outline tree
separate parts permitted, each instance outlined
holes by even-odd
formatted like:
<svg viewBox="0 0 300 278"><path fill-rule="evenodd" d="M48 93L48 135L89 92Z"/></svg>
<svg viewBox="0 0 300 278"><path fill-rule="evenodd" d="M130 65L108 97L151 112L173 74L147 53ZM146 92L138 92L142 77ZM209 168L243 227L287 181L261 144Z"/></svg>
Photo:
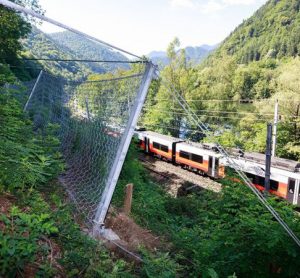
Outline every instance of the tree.
<svg viewBox="0 0 300 278"><path fill-rule="evenodd" d="M35 22L35 20L31 18L18 13L1 5L0 6L0 63L5 64L11 64L15 65L18 64L18 54L22 47L20 39L25 37L30 32L31 28L31 23ZM43 12L39 5L37 0L16 0L12 2L31 8L34 10L41 13ZM3 74L3 68L0 67L0 74ZM16 74L19 71L15 70Z"/></svg>
<svg viewBox="0 0 300 278"><path fill-rule="evenodd" d="M180 106L172 94L174 92L184 97L189 86L189 69L186 61L185 50L183 49L178 49L181 45L177 37L168 45L167 54L170 61L170 64L161 71L160 82L160 86L157 93L156 100L154 107L146 112L144 125L148 127L164 133L168 133L176 137L180 137L180 131L184 118L184 114Z"/></svg>

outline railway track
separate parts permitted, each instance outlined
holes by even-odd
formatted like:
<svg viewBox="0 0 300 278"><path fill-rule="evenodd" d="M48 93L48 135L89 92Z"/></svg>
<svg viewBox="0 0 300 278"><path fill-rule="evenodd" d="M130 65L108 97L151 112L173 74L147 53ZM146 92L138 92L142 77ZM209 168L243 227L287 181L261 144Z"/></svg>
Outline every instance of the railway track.
<svg viewBox="0 0 300 278"><path fill-rule="evenodd" d="M151 163L145 159L141 158L138 159L143 162L144 167L151 172L156 174L166 179L166 180L170 180L172 178L170 174L168 173L163 173L159 171L153 169L153 167Z"/></svg>
<svg viewBox="0 0 300 278"><path fill-rule="evenodd" d="M211 179L181 168L180 166L173 165L172 163L157 159L152 156L141 154L139 157L139 159L147 170L155 176L159 181L164 182L161 186L168 187L166 189L171 195L176 196L179 188L184 184L188 182L193 186L197 186L203 189L210 190L216 192L221 192L221 186L222 185Z"/></svg>

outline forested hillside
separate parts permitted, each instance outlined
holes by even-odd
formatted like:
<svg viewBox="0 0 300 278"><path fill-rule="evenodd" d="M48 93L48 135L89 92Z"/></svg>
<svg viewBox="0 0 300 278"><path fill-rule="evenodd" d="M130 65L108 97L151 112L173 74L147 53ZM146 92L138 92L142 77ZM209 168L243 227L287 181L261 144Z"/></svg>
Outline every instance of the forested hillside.
<svg viewBox="0 0 300 278"><path fill-rule="evenodd" d="M128 59L121 54L108 49L96 43L80 37L67 31L59 33L48 34L44 33L34 26L26 38L21 41L24 48L23 55L27 58L67 60L114 60L127 61ZM42 67L55 75L62 76L66 78L75 80L82 79L93 73L99 73L114 72L118 68L127 69L129 67L125 64L103 63L93 63L54 61L38 61L38 63L27 62L27 65L38 67Z"/></svg>
<svg viewBox="0 0 300 278"><path fill-rule="evenodd" d="M252 61L256 61L271 58L275 58L294 57L300 54L300 2L297 0L270 0L251 17L243 22L224 42L218 50L219 54L223 54L234 55L239 63L248 63Z"/></svg>
<svg viewBox="0 0 300 278"><path fill-rule="evenodd" d="M186 64L186 51L178 51L180 44L178 39L171 43L168 50L170 65L163 70L161 77L152 87L153 91L147 105L143 124L150 128L176 136L187 135L197 141L204 137L191 122L187 120L186 116L179 106L174 101L169 92L175 89L185 98L197 114L212 130L212 137L203 139L209 141L220 141L224 146L237 147L252 151L264 152L265 148L266 128L266 123L273 121L274 106L277 99L279 100L279 107L280 121L278 127L278 134L277 155L293 159L300 159L300 82L299 74L300 68L300 60L298 56L299 38L299 1L279 0L270 0L251 17L243 23L202 63L197 67L192 67Z"/></svg>
<svg viewBox="0 0 300 278"><path fill-rule="evenodd" d="M76 54L67 49L62 49L61 46L56 43L47 35L35 27L33 27L31 31L26 38L22 40L22 44L24 48L23 54L26 58L49 59L79 59ZM81 79L86 76L92 73L90 69L87 64L76 62L49 61L48 61L39 61L33 64L36 66L44 68L46 70L56 75L62 76L68 79Z"/></svg>
<svg viewBox="0 0 300 278"><path fill-rule="evenodd" d="M81 37L75 34L68 31L53 33L49 34L49 37L60 47L66 50L66 51L70 51L76 55L77 59L98 60L124 61L128 61L128 59L123 55L99 44L89 40ZM89 67L95 72L100 73L104 73L109 71L113 71L120 67L127 68L126 65L114 64L102 63L93 64L95 63L88 63Z"/></svg>

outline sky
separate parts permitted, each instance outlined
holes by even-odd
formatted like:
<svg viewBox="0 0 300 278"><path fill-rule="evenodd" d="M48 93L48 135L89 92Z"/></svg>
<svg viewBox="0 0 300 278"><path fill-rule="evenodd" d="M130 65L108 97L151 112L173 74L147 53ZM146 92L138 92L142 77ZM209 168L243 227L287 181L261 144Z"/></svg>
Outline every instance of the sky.
<svg viewBox="0 0 300 278"><path fill-rule="evenodd" d="M178 37L182 47L191 46L199 46L203 44L215 45L224 39L245 19L249 17L261 6L267 1L265 0L40 0L40 3L46 11L45 15L60 22L84 32L97 38L139 55L148 54L154 50L165 50L174 37ZM44 24L40 28L46 32L54 32L60 30L49 24Z"/></svg>

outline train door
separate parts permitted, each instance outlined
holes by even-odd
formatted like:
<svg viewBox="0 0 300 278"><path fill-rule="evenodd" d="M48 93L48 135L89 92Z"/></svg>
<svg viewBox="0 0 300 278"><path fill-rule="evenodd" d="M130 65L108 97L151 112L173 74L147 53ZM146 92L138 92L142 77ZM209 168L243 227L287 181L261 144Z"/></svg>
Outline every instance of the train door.
<svg viewBox="0 0 300 278"><path fill-rule="evenodd" d="M214 177L218 178L219 166L219 158L215 157L215 162L214 173Z"/></svg>
<svg viewBox="0 0 300 278"><path fill-rule="evenodd" d="M177 142L173 142L172 145L172 163L175 164L176 162L176 146Z"/></svg>
<svg viewBox="0 0 300 278"><path fill-rule="evenodd" d="M145 152L148 153L149 153L149 145L150 139L146 137L144 137L145 147Z"/></svg>
<svg viewBox="0 0 300 278"><path fill-rule="evenodd" d="M300 206L300 180L297 180L296 183L296 187L297 191L294 192L297 193L297 205Z"/></svg>
<svg viewBox="0 0 300 278"><path fill-rule="evenodd" d="M214 168L213 166L214 162L213 164L214 160L215 159L211 156L209 156L208 172L208 175L213 177L214 175L214 173L213 168Z"/></svg>
<svg viewBox="0 0 300 278"><path fill-rule="evenodd" d="M290 178L288 182L287 195L287 199L290 203L294 204L295 203L294 198L295 200L296 188L296 180L291 178Z"/></svg>

